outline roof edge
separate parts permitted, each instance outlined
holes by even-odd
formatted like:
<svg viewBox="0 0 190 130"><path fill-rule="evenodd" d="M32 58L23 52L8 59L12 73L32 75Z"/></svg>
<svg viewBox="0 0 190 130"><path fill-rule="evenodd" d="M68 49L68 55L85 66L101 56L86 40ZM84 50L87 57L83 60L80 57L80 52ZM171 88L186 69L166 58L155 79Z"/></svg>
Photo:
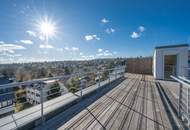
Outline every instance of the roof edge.
<svg viewBox="0 0 190 130"><path fill-rule="evenodd" d="M188 47L190 45L188 44L175 44L177 45L173 45L159 46L154 48L156 49L160 49L167 48L171 48L184 47Z"/></svg>

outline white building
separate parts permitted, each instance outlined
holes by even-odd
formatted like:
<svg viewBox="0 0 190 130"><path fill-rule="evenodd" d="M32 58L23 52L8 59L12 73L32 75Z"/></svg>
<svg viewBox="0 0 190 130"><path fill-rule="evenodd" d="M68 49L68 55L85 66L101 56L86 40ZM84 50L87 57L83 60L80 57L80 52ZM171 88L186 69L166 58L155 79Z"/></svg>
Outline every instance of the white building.
<svg viewBox="0 0 190 130"><path fill-rule="evenodd" d="M9 88L3 89L5 88L0 88L0 116L4 116L14 112L14 97L15 99L13 88ZM11 79L5 78L4 76L0 76L0 85L8 84L13 82L13 80Z"/></svg>
<svg viewBox="0 0 190 130"><path fill-rule="evenodd" d="M187 74L188 74L186 69L188 66L188 44L181 44L179 45L174 45L164 46L156 47L154 52L153 59L153 75L155 79L171 79L170 76L170 75L187 76Z"/></svg>
<svg viewBox="0 0 190 130"><path fill-rule="evenodd" d="M36 105L34 104L39 104L41 100L41 88L40 90L39 86L34 86L36 85L29 87L26 88L27 92L26 90L27 94L26 92L27 101L30 102L30 103ZM47 101L48 100L48 96L52 95L51 88L57 81L58 84L58 81L56 80L47 80L49 81L44 81L43 90L42 92L43 96L43 101Z"/></svg>

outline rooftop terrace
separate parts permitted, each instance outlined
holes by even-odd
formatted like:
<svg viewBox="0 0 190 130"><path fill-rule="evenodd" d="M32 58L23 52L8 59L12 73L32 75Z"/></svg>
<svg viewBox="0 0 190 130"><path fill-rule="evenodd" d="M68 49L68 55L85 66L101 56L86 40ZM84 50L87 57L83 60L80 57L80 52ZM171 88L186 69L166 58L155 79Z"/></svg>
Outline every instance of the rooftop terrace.
<svg viewBox="0 0 190 130"><path fill-rule="evenodd" d="M148 129L154 130L163 129L189 129L189 126L178 118L178 101L179 85L177 82L154 80L152 76L148 75L125 73L124 78L121 75L114 79L111 77L110 82L106 80L97 85L84 89L82 98L79 96L81 92L76 92L75 94L69 93L52 100L45 102L43 107L44 115L44 120L42 124L40 121L41 117L40 104L28 109L12 115L5 118L0 119L0 129L31 129L39 130L44 129L57 129L61 130L70 129L95 129L93 130L102 129L114 129L112 130L121 129L125 130L128 129L132 130L135 129L143 130ZM31 125L32 121L35 124ZM12 122L10 124L10 118Z"/></svg>
<svg viewBox="0 0 190 130"><path fill-rule="evenodd" d="M176 114L168 103L162 89L167 89L168 85L176 86L178 84L171 82L162 81L158 82L154 80L152 76L147 75L133 74L128 73L124 76L128 77L120 84L104 95L89 106L88 106L82 111L68 121L62 124L56 125L58 130L73 129L95 129L93 130L102 129L114 129L112 130L121 129L125 130L127 129L131 130L135 129L144 130L149 129L154 130L161 129L188 129L188 127L184 124L177 118ZM54 120L56 119L51 119L53 120L48 121L44 128L50 128L55 129ZM172 102L175 102L174 98ZM59 117L56 118L59 119Z"/></svg>

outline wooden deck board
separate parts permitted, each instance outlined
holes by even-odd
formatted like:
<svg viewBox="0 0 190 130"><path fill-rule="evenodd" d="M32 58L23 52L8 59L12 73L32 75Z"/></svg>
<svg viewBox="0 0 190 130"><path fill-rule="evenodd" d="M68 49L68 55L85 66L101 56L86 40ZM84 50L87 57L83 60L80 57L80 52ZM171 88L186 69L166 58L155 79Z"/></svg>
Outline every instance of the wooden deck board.
<svg viewBox="0 0 190 130"><path fill-rule="evenodd" d="M172 129L169 119L165 110L161 99L153 79L151 76L146 76L138 74L127 74L128 78L115 88L96 101L74 117L65 124L59 128L60 130L69 129L75 129L79 130L86 129L92 130L105 129L115 130L120 129L127 130L125 129L136 130L143 130L150 129L155 130L160 129L158 130Z"/></svg>
<svg viewBox="0 0 190 130"><path fill-rule="evenodd" d="M110 121L108 120L109 121L106 127L108 129L112 129L110 128L116 129L120 127L118 126L120 126L125 114L123 113L125 113L130 109L128 108L127 108L123 105L121 103L125 104L125 100L126 102L129 97L130 99L133 93L131 91L136 88L135 87L136 80L133 80L133 84L130 86L128 91L127 92L129 93L124 92L126 96L123 100L124 101L119 101L120 103L118 108L116 112L114 113L112 114L114 114ZM116 100L118 101L117 98Z"/></svg>

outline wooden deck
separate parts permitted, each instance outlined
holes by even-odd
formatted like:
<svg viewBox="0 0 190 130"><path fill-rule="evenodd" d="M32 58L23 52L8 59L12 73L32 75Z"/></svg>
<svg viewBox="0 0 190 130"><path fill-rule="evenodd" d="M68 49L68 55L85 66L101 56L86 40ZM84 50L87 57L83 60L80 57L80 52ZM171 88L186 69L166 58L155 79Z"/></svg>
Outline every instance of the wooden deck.
<svg viewBox="0 0 190 130"><path fill-rule="evenodd" d="M167 110L164 105L154 80L151 76L136 74L127 74L127 79L110 91L96 101L78 114L62 126L58 130L73 129L80 130L87 129L92 130L90 129L98 130L96 129L119 130L138 130L147 130L149 129L154 130L158 130L174 129L174 128Z"/></svg>

